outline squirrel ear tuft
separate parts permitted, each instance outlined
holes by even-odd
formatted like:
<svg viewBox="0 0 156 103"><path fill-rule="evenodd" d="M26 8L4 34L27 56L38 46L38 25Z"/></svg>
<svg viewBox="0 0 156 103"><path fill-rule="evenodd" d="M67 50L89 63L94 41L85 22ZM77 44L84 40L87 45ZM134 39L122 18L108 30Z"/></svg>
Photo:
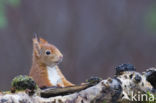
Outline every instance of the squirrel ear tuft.
<svg viewBox="0 0 156 103"><path fill-rule="evenodd" d="M42 55L41 54L41 53L40 40L37 34L35 33L34 32L33 45L34 53L38 56Z"/></svg>
<svg viewBox="0 0 156 103"><path fill-rule="evenodd" d="M49 43L44 39L39 37L37 33L34 33L33 36L33 42L34 40L41 44Z"/></svg>
<svg viewBox="0 0 156 103"><path fill-rule="evenodd" d="M34 33L33 35L34 37L32 38L37 40L36 41L40 42L40 39L37 33Z"/></svg>

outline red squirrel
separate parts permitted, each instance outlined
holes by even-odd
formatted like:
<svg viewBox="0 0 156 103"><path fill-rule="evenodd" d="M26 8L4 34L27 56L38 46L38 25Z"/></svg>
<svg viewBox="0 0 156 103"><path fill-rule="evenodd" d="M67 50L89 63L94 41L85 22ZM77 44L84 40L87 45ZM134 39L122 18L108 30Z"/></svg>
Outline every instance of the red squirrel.
<svg viewBox="0 0 156 103"><path fill-rule="evenodd" d="M34 34L33 43L33 51L32 66L30 71L30 75L34 80L40 88L45 87L52 87L50 86L63 87L74 86L74 84L73 84L66 79L62 73L58 66L58 64L62 61L63 57L62 53L53 45L49 43L45 40L42 38L38 38L37 34Z"/></svg>

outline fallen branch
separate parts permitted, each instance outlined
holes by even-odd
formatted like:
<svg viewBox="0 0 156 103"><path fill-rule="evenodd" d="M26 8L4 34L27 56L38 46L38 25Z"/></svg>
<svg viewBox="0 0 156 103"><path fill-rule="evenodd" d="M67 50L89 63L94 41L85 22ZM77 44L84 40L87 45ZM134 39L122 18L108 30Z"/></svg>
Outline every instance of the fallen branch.
<svg viewBox="0 0 156 103"><path fill-rule="evenodd" d="M98 83L85 83L79 86L68 87L60 88L52 88L54 87L46 89L40 91L40 96L46 98L55 96L64 95L70 94L76 92L78 92L85 89L90 87Z"/></svg>

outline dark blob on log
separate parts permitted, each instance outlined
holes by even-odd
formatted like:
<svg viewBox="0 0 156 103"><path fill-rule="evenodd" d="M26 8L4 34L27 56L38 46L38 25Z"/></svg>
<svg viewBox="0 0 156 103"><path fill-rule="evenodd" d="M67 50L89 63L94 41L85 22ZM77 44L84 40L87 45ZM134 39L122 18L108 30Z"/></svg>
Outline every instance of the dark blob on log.
<svg viewBox="0 0 156 103"><path fill-rule="evenodd" d="M125 71L136 71L135 67L131 64L122 64L120 65L115 68L116 70L116 75L120 75Z"/></svg>

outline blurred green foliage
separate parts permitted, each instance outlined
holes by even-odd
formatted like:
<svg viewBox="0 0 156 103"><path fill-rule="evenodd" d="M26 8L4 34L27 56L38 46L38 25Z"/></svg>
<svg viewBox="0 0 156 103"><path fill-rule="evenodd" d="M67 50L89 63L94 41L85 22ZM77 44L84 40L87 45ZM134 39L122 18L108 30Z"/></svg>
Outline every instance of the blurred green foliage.
<svg viewBox="0 0 156 103"><path fill-rule="evenodd" d="M14 7L16 7L19 6L20 3L20 0L8 0L8 2L7 2L10 5ZM7 0L6 0L7 1Z"/></svg>
<svg viewBox="0 0 156 103"><path fill-rule="evenodd" d="M151 92L147 92L148 98L153 97L150 95L154 95L154 97L156 97L156 95L152 94ZM155 101L148 101L145 103L156 103L156 98L153 100Z"/></svg>
<svg viewBox="0 0 156 103"><path fill-rule="evenodd" d="M152 6L148 11L146 17L146 21L145 19L146 23L146 24L149 30L153 32L156 32L156 6Z"/></svg>
<svg viewBox="0 0 156 103"><path fill-rule="evenodd" d="M0 29L5 28L7 25L8 21L6 15L6 5L13 6L11 7L15 7L19 6L21 0L0 0Z"/></svg>

